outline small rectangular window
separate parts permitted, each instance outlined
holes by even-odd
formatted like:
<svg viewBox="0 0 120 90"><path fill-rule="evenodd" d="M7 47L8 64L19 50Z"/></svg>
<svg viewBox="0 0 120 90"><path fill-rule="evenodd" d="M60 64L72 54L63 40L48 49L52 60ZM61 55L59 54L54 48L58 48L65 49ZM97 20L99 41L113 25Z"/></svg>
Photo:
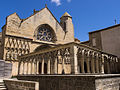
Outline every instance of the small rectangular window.
<svg viewBox="0 0 120 90"><path fill-rule="evenodd" d="M96 46L96 38L93 38L92 41L92 45L95 46Z"/></svg>

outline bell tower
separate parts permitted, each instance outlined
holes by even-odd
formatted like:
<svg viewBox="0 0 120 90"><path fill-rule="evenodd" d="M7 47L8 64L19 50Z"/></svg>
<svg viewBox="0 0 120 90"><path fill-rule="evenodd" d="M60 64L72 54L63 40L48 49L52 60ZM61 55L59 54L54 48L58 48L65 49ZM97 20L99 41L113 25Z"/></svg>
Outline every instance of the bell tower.
<svg viewBox="0 0 120 90"><path fill-rule="evenodd" d="M64 37L65 41L71 42L74 42L74 29L72 21L72 16L70 16L66 11L60 19L60 24L63 29L65 33L65 39Z"/></svg>

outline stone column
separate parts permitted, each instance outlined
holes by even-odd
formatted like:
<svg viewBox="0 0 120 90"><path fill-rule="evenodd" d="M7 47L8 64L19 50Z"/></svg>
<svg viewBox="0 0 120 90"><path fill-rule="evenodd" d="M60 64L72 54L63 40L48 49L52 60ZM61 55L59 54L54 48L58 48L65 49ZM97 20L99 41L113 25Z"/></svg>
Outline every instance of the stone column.
<svg viewBox="0 0 120 90"><path fill-rule="evenodd" d="M50 74L50 59L48 59L47 70L47 74Z"/></svg>
<svg viewBox="0 0 120 90"><path fill-rule="evenodd" d="M23 61L23 70L22 74L24 74L25 70L24 65L25 67L25 63Z"/></svg>
<svg viewBox="0 0 120 90"><path fill-rule="evenodd" d="M44 58L42 61L42 67L41 70L42 68L41 72L42 70L41 74L44 74Z"/></svg>
<svg viewBox="0 0 120 90"><path fill-rule="evenodd" d="M19 61L18 70L18 76L20 74L21 68L21 61Z"/></svg>
<svg viewBox="0 0 120 90"><path fill-rule="evenodd" d="M74 52L73 50L74 54L74 73L77 74L78 74L78 61L77 56L78 48L76 46L72 46L74 47Z"/></svg>
<svg viewBox="0 0 120 90"><path fill-rule="evenodd" d="M28 61L28 74L31 74L31 63L32 62ZM30 60L30 59L29 58L29 60Z"/></svg>
<svg viewBox="0 0 120 90"><path fill-rule="evenodd" d="M95 60L94 54L93 53L91 60L91 67L92 73L95 73L95 64L94 60Z"/></svg>
<svg viewBox="0 0 120 90"><path fill-rule="evenodd" d="M87 58L86 63L87 61L87 73L90 73L90 62L89 64L90 60L89 52L88 51L88 56L85 58Z"/></svg>
<svg viewBox="0 0 120 90"><path fill-rule="evenodd" d="M115 58L115 63L116 69L116 73L118 73L118 58Z"/></svg>
<svg viewBox="0 0 120 90"><path fill-rule="evenodd" d="M37 61L35 61L34 64L34 74L37 74Z"/></svg>
<svg viewBox="0 0 120 90"><path fill-rule="evenodd" d="M64 69L64 56L62 56L62 72Z"/></svg>
<svg viewBox="0 0 120 90"><path fill-rule="evenodd" d="M105 74L104 73L104 55L102 55L102 59L101 66L101 73Z"/></svg>
<svg viewBox="0 0 120 90"><path fill-rule="evenodd" d="M108 57L106 58L107 60L107 73L110 74L110 62L109 64L110 61Z"/></svg>
<svg viewBox="0 0 120 90"><path fill-rule="evenodd" d="M24 74L27 74L27 62L25 60L24 65Z"/></svg>
<svg viewBox="0 0 120 90"><path fill-rule="evenodd" d="M36 66L37 70L37 74L39 74L39 61L37 61L37 68Z"/></svg>
<svg viewBox="0 0 120 90"><path fill-rule="evenodd" d="M110 70L112 74L114 71L113 62L113 58L111 56L110 61L111 59L110 66L111 69Z"/></svg>
<svg viewBox="0 0 120 90"><path fill-rule="evenodd" d="M29 62L27 60L27 69L26 74L29 74Z"/></svg>
<svg viewBox="0 0 120 90"><path fill-rule="evenodd" d="M77 53L78 50L76 46L72 45L70 48L70 52L71 56L70 54L71 64L71 74L78 74L78 66Z"/></svg>
<svg viewBox="0 0 120 90"><path fill-rule="evenodd" d="M99 73L99 60L98 62L99 58L97 53L96 60L96 72Z"/></svg>
<svg viewBox="0 0 120 90"><path fill-rule="evenodd" d="M31 68L30 73L31 75L33 70L32 71L33 67L32 69L32 61L29 63L31 63L31 67L29 68Z"/></svg>
<svg viewBox="0 0 120 90"><path fill-rule="evenodd" d="M57 58L55 58L54 65L54 74L57 74Z"/></svg>
<svg viewBox="0 0 120 90"><path fill-rule="evenodd" d="M71 57L70 55L71 63L71 74L75 74L74 69L74 54L73 50L74 52L74 47L72 46L70 47L70 51Z"/></svg>
<svg viewBox="0 0 120 90"><path fill-rule="evenodd" d="M100 56L99 59L99 73L101 73L102 69L101 71L102 61L102 56Z"/></svg>
<svg viewBox="0 0 120 90"><path fill-rule="evenodd" d="M81 72L84 73L85 73L84 66L84 55L81 55Z"/></svg>
<svg viewBox="0 0 120 90"><path fill-rule="evenodd" d="M32 68L32 74L35 74L35 61L33 59Z"/></svg>

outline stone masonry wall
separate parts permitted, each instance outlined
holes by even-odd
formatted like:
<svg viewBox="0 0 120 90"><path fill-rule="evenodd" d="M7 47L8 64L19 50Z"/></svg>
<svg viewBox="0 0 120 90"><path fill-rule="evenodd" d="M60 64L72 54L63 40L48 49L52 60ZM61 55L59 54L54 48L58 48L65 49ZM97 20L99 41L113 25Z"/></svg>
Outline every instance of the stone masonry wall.
<svg viewBox="0 0 120 90"><path fill-rule="evenodd" d="M34 75L32 76L18 76L18 79L24 80L37 81L39 82L39 90L95 90L95 86L94 77L88 76L87 77L74 75L42 75L36 76L38 75L34 76Z"/></svg>
<svg viewBox="0 0 120 90"><path fill-rule="evenodd" d="M120 77L116 77L112 76L114 77L110 76L112 77L105 77L101 78L101 77L96 78L96 82L95 80L96 86L96 90L120 90Z"/></svg>
<svg viewBox="0 0 120 90"><path fill-rule="evenodd" d="M39 83L37 82L29 81L15 80L4 80L6 86L8 90L39 90Z"/></svg>
<svg viewBox="0 0 120 90"><path fill-rule="evenodd" d="M7 77L5 78L10 78L11 76L12 68L12 64L10 63L5 62L4 60L0 60L0 78Z"/></svg>
<svg viewBox="0 0 120 90"><path fill-rule="evenodd" d="M120 75L118 74L107 74L95 75L85 74L83 75L34 75L18 76L17 78L21 80L35 81L39 82L39 90L120 90Z"/></svg>

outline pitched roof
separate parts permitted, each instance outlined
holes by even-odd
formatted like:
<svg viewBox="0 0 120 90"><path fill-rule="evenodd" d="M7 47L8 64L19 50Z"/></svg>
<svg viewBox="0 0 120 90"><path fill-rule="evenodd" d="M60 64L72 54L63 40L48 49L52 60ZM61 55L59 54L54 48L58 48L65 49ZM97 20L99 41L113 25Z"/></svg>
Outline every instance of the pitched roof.
<svg viewBox="0 0 120 90"><path fill-rule="evenodd" d="M64 17L73 17L71 15L66 12L61 16Z"/></svg>
<svg viewBox="0 0 120 90"><path fill-rule="evenodd" d="M17 16L22 20L23 23L26 20L38 13L41 11L46 8L51 14L57 22L59 23L57 19L55 18L55 16L52 14L52 12L48 9L48 7L45 5L45 8L42 8L41 10L37 11L34 10L34 13L32 15L24 19L21 19L18 14L16 13ZM6 17L9 17L10 15ZM14 13L13 13L14 14ZM11 14L12 15L12 14Z"/></svg>
<svg viewBox="0 0 120 90"><path fill-rule="evenodd" d="M89 33L89 34L98 32L110 29L115 27L120 26L120 24L117 24L103 29L102 29L90 32Z"/></svg>

